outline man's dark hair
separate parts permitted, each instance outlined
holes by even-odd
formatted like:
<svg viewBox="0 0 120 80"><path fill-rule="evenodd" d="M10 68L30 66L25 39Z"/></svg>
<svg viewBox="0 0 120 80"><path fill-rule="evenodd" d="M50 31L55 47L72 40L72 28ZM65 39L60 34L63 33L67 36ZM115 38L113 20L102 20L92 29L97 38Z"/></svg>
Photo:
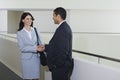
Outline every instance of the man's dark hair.
<svg viewBox="0 0 120 80"><path fill-rule="evenodd" d="M55 9L54 12L56 15L60 15L63 20L67 19L66 18L66 16L67 14L65 9L61 7L59 7Z"/></svg>

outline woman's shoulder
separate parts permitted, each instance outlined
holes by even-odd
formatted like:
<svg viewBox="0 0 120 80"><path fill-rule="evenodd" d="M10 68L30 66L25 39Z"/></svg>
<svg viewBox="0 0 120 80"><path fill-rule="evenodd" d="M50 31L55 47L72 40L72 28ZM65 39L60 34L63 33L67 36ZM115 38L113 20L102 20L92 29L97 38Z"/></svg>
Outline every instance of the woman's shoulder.
<svg viewBox="0 0 120 80"><path fill-rule="evenodd" d="M23 31L19 30L21 31L17 31L17 34L19 34Z"/></svg>
<svg viewBox="0 0 120 80"><path fill-rule="evenodd" d="M24 30L23 29L19 31L17 31L17 35L22 34Z"/></svg>

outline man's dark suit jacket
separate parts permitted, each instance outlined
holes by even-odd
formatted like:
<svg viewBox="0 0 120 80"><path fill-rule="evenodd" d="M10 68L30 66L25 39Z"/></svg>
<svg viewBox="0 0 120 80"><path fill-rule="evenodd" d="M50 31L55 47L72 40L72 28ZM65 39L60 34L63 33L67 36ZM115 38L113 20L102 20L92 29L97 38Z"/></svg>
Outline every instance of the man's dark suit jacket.
<svg viewBox="0 0 120 80"><path fill-rule="evenodd" d="M65 65L68 60L69 62L72 58L72 32L69 26L66 22L63 22L56 30L55 34L53 36L48 45L45 46L45 50L47 54L47 64L49 68L50 69L51 69Z"/></svg>

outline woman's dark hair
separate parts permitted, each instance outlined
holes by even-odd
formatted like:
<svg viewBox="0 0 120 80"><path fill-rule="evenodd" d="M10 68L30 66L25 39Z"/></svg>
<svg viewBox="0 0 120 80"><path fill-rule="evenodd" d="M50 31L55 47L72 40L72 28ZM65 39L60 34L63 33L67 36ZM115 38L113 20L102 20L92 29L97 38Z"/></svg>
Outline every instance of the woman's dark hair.
<svg viewBox="0 0 120 80"><path fill-rule="evenodd" d="M60 15L63 20L67 19L66 18L66 16L67 14L65 9L61 7L59 7L55 9L54 12L56 15Z"/></svg>
<svg viewBox="0 0 120 80"><path fill-rule="evenodd" d="M22 20L26 18L25 17L29 15L30 17L31 15L31 17L34 22L34 19L31 13L27 12L24 12L21 16L20 22L19 23L19 27L18 31L22 30L24 26L24 24ZM33 27L33 21L31 24L31 27Z"/></svg>

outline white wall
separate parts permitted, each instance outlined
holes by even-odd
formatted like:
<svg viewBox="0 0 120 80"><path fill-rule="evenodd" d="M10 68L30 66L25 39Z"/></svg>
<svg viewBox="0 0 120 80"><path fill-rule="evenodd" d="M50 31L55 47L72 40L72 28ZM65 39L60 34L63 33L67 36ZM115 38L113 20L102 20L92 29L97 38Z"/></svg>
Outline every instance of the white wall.
<svg viewBox="0 0 120 80"><path fill-rule="evenodd" d="M36 1L32 0L27 0L23 1L17 0L13 0L10 2L7 1L9 0L1 0L0 3L0 8L3 9L7 9L5 8L10 9L52 9L58 6L62 6L68 9L120 9L120 4L119 6L120 1L118 0L74 0L76 1L72 0L55 0L57 1L53 0L49 0L51 1L45 0L34 0Z"/></svg>
<svg viewBox="0 0 120 80"><path fill-rule="evenodd" d="M89 52L100 55L111 57L119 59L120 58L120 54L119 54L120 52L120 48L119 50L120 46L120 41L119 43L120 39L120 34L88 34L78 33L74 33L73 36L73 49L79 50L82 51Z"/></svg>
<svg viewBox="0 0 120 80"><path fill-rule="evenodd" d="M69 23L71 27L73 32L77 32L92 33L120 33L120 10L89 10L73 9L75 10L72 9L68 10L67 9L68 16L67 14L67 19L66 19L68 23ZM53 9L43 9L39 10L28 10L28 12L30 12L33 16L35 18L34 25L36 27L41 31L39 32L54 32L56 30L56 26L58 25L55 25L52 17L53 13ZM10 21L9 24L12 25L11 21L9 20L14 20L14 17L13 16L9 16L8 20ZM11 29L11 28L12 27L8 28ZM18 18L17 22L18 20L19 20ZM15 23L17 24L19 23Z"/></svg>
<svg viewBox="0 0 120 80"><path fill-rule="evenodd" d="M7 22L8 22L7 25L7 32L10 33L16 33L18 29L19 25L20 17L23 12L24 11L10 11L12 10L8 11L7 15L8 13Z"/></svg>
<svg viewBox="0 0 120 80"><path fill-rule="evenodd" d="M5 32L7 31L7 10L0 10L0 31Z"/></svg>
<svg viewBox="0 0 120 80"><path fill-rule="evenodd" d="M85 32L89 33L87 32L102 33L120 33L120 10L82 10L78 9L80 10L70 10L70 24L73 31L74 32Z"/></svg>
<svg viewBox="0 0 120 80"><path fill-rule="evenodd" d="M71 27L73 32L77 32L92 33L120 33L120 27L119 29L120 23L120 10L88 10L74 9L76 10L70 9L72 10L67 10L68 16L67 14L67 19L66 19L68 23L69 23ZM54 32L56 30L56 26L58 25L55 25L53 19L52 20L53 9L43 9L39 10L32 10L34 11L30 10L29 12L31 12L35 19L34 24L34 26L38 28L40 31L41 32ZM2 10L1 11L0 15L1 19L1 22L0 20L1 24L1 31L7 31L8 29L8 32L15 32L18 28L18 23L20 19L20 14L21 16L22 11L6 11L6 12ZM7 27L9 28L6 28Z"/></svg>

